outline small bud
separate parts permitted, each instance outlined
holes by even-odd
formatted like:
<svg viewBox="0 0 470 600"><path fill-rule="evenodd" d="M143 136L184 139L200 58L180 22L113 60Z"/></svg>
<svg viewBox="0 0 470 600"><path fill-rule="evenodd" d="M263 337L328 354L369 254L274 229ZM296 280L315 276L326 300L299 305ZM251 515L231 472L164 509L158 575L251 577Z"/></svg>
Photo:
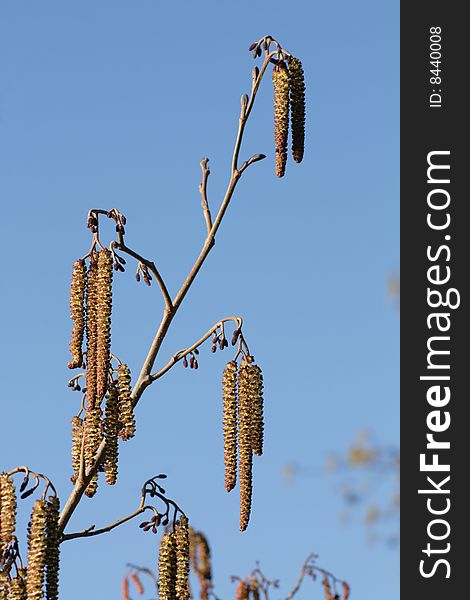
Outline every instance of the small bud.
<svg viewBox="0 0 470 600"><path fill-rule="evenodd" d="M186 369L188 366L188 362L186 356L183 359L183 365Z"/></svg>
<svg viewBox="0 0 470 600"><path fill-rule="evenodd" d="M254 50L256 48L257 44L256 42L255 42L251 44L248 49L250 52Z"/></svg>
<svg viewBox="0 0 470 600"><path fill-rule="evenodd" d="M197 371L198 367L198 362L195 358L194 365L194 369L196 369Z"/></svg>
<svg viewBox="0 0 470 600"><path fill-rule="evenodd" d="M217 349L217 346L214 344L212 344L211 351L213 353L215 353Z"/></svg>
<svg viewBox="0 0 470 600"><path fill-rule="evenodd" d="M123 215L121 215L121 223L124 225L126 225L127 221L126 217Z"/></svg>
<svg viewBox="0 0 470 600"><path fill-rule="evenodd" d="M143 528L147 526L150 523L147 521L145 521L139 524L139 528Z"/></svg>

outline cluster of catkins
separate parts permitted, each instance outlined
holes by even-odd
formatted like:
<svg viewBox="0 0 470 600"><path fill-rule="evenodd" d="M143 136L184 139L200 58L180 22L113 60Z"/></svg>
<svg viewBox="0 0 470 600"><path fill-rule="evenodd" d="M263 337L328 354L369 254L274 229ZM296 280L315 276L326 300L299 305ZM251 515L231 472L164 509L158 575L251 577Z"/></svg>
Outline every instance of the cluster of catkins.
<svg viewBox="0 0 470 600"><path fill-rule="evenodd" d="M163 534L160 544L158 563L158 594L159 600L188 600L190 597L189 578L190 562L190 552L189 529L187 517L182 516L176 526L174 531L170 531Z"/></svg>
<svg viewBox="0 0 470 600"><path fill-rule="evenodd" d="M235 600L250 600L250 598L253 600L260 600L260 584L258 580L254 575L245 580L240 579L238 583L235 596Z"/></svg>
<svg viewBox="0 0 470 600"><path fill-rule="evenodd" d="M27 568L17 567L14 560L16 575L12 577L12 561L6 560L10 544L16 540L15 534L16 516L16 491L11 477L3 472L0 476L0 544L1 556L0 581L0 600L39 600L45 596L47 600L58 600L59 550L59 533L58 529L59 511L59 499L55 496L50 496L48 500L40 499L34 503L28 529L28 547Z"/></svg>
<svg viewBox="0 0 470 600"><path fill-rule="evenodd" d="M302 162L304 151L305 127L305 88L303 67L301 62L298 58L290 57L285 61L278 61L273 69L272 76L274 91L274 132L276 156L276 175L280 177L284 176L287 159L287 148L289 128L289 111L292 136L292 153L294 161L298 163Z"/></svg>
<svg viewBox="0 0 470 600"><path fill-rule="evenodd" d="M263 436L264 430L263 407L263 379L261 369L254 362L253 357L248 355L243 358L239 368L236 361L228 362L224 370L222 379L223 399L223 422L224 442L225 488L228 493L235 487L237 478L237 462L240 486L240 530L243 531L247 528L250 516L252 495L252 462L253 454L260 456L263 451Z"/></svg>
<svg viewBox="0 0 470 600"><path fill-rule="evenodd" d="M72 359L69 363L69 368L86 367L86 411L84 419L77 416L72 419L72 464L74 472L72 482L76 481L79 473L82 450L85 467L89 467L93 462L102 440L106 437L106 455L100 468L105 471L107 482L112 485L117 480L118 437L125 441L135 435L135 423L131 398L131 385L130 372L126 364L120 364L115 380L111 366L111 321L112 299L113 261L111 252L105 248L98 252L93 251L90 256L88 270L84 260L76 260L73 269L70 298L70 307L73 327L70 345ZM96 473L85 491L88 496L93 496L97 488L98 476ZM86 352L82 351L86 333Z"/></svg>

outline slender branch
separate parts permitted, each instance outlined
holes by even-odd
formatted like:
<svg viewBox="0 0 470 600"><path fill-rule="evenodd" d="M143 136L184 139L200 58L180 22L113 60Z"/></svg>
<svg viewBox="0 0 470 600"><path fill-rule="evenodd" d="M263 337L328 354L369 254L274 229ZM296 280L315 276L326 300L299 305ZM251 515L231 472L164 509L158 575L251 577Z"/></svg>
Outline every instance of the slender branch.
<svg viewBox="0 0 470 600"><path fill-rule="evenodd" d="M62 535L61 542L73 539L79 538L90 537L102 534L111 531L120 525L132 519L141 514L147 510L154 509L150 506L139 506L139 508L132 513L121 519L102 528L98 529L94 529L94 525L82 531L69 534Z"/></svg>
<svg viewBox="0 0 470 600"><path fill-rule="evenodd" d="M239 179L248 166L254 162L262 159L265 155L254 155L259 158L253 157L243 165L243 171L237 170L238 160L246 124L252 109L263 76L275 52L267 53L262 66L256 78L253 78L251 96L246 104L242 108L233 156L231 177L224 197L215 220L208 233L202 249L192 268L172 302L164 283L154 264L148 261L130 249L125 245L123 233L118 231L118 247L123 251L140 260L150 268L158 281L164 297L166 306L162 319L150 347L131 395L132 405L136 406L143 392L152 382L151 372L160 348L175 315L214 244L215 237L232 197ZM78 479L60 514L59 523L59 532L63 533L86 488L105 457L106 449L106 439L103 439L96 454L95 459L83 478Z"/></svg>
<svg viewBox="0 0 470 600"><path fill-rule="evenodd" d="M199 186L199 190L201 194L201 202L207 227L207 233L209 234L211 230L212 226L212 219L208 203L207 194L207 182L210 172L208 166L209 159L206 157L201 160L200 164L202 171L202 181Z"/></svg>
<svg viewBox="0 0 470 600"><path fill-rule="evenodd" d="M175 353L165 366L155 374L151 375L153 381L161 377L188 354L192 352L205 342L212 334L226 322L233 321L239 330L242 326L242 321L241 317L230 316L223 319L218 322L212 327L198 340L191 346L183 349Z"/></svg>
<svg viewBox="0 0 470 600"><path fill-rule="evenodd" d="M115 244L117 248L123 252L131 256L145 265L149 268L158 283L164 299L167 310L172 310L172 301L169 293L163 279L158 270L154 262L147 259L128 247L125 243L122 237L119 242Z"/></svg>

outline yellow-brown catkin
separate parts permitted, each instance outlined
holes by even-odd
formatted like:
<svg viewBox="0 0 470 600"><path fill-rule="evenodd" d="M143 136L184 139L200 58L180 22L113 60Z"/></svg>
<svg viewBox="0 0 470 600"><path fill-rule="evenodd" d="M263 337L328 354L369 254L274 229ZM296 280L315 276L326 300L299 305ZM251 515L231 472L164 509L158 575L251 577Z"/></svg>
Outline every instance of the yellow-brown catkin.
<svg viewBox="0 0 470 600"><path fill-rule="evenodd" d="M190 559L193 569L199 580L200 588L200 596L201 600L209 600L209 592L212 587L212 578L211 557L210 548L206 538L201 532L194 531L192 528L189 528L190 552Z"/></svg>
<svg viewBox="0 0 470 600"><path fill-rule="evenodd" d="M158 579L158 596L159 600L176 600L176 538L174 532L163 534L160 544L158 570L159 574Z"/></svg>
<svg viewBox="0 0 470 600"><path fill-rule="evenodd" d="M263 378L261 370L258 365L248 364L246 368L247 377L249 382L249 391L251 398L251 405L252 409L251 416L251 443L254 454L261 456L263 452L264 422Z"/></svg>
<svg viewBox="0 0 470 600"><path fill-rule="evenodd" d="M280 177L284 176L287 159L287 145L289 125L289 89L288 72L285 63L281 63L273 68L272 76L274 92L274 136L276 156L276 175Z"/></svg>
<svg viewBox="0 0 470 600"><path fill-rule="evenodd" d="M176 542L176 597L180 600L188 600L190 596L189 589L190 552L189 547L189 534L188 519L184 516L182 516L175 532Z"/></svg>
<svg viewBox="0 0 470 600"><path fill-rule="evenodd" d="M260 586L258 580L254 576L250 578L249 589L250 587L250 594L253 600L260 600Z"/></svg>
<svg viewBox="0 0 470 600"><path fill-rule="evenodd" d="M97 295L97 395L98 403L106 393L109 374L111 346L111 326L112 292L113 264L112 253L106 248L99 253L98 264Z"/></svg>
<svg viewBox="0 0 470 600"><path fill-rule="evenodd" d="M222 384L223 410L224 459L225 467L225 488L228 493L236 486L237 458L237 361L229 361L223 371Z"/></svg>
<svg viewBox="0 0 470 600"><path fill-rule="evenodd" d="M0 476L0 556L2 548L13 540L15 534L16 516L17 502L16 497L16 493L12 478L5 473L1 473Z"/></svg>
<svg viewBox="0 0 470 600"><path fill-rule="evenodd" d="M9 581L10 581L8 572L6 571L0 570L0 600L8 600L9 596Z"/></svg>
<svg viewBox="0 0 470 600"><path fill-rule="evenodd" d="M298 163L302 162L304 151L305 129L305 90L304 73L301 61L297 58L292 58L289 62L289 84L290 98L291 120L292 142L292 153L294 161Z"/></svg>
<svg viewBox="0 0 470 600"><path fill-rule="evenodd" d="M249 599L249 595L250 587L244 580L239 580L236 591L235 599L238 600L247 600Z"/></svg>
<svg viewBox="0 0 470 600"><path fill-rule="evenodd" d="M94 459L99 446L103 438L102 425L102 421L101 417L102 413L100 406L96 406L87 410L84 426L84 437L85 435L84 448L85 462L86 466L90 466Z"/></svg>
<svg viewBox="0 0 470 600"><path fill-rule="evenodd" d="M118 369L118 381L119 403L119 416L120 426L119 435L123 441L134 437L136 428L132 404L130 397L131 395L131 377L129 367L125 364L121 364Z"/></svg>
<svg viewBox="0 0 470 600"><path fill-rule="evenodd" d="M106 455L105 470L106 480L108 484L112 485L116 484L118 471L118 455L119 451L118 442L119 416L118 391L114 386L109 389L106 400L104 425L106 441Z"/></svg>
<svg viewBox="0 0 470 600"><path fill-rule="evenodd" d="M73 359L67 364L70 369L81 367L83 363L83 355L82 350L85 325L85 300L86 278L86 266L84 260L79 260L74 263L70 293L70 315L73 321L73 325L70 344L70 351Z"/></svg>
<svg viewBox="0 0 470 600"><path fill-rule="evenodd" d="M85 491L85 495L90 498L94 496L96 493L98 486L98 474L95 474L92 478Z"/></svg>
<svg viewBox="0 0 470 600"><path fill-rule="evenodd" d="M88 273L86 291L86 318L87 352L86 361L87 368L86 381L87 403L89 409L95 406L97 394L97 291L98 269L98 255L94 252L90 257L90 263Z"/></svg>
<svg viewBox="0 0 470 600"><path fill-rule="evenodd" d="M40 600L43 596L43 587L45 572L47 545L47 535L46 531L47 511L46 501L42 500L36 500L33 506L31 518L28 529L28 554L27 581L26 583L28 600Z"/></svg>
<svg viewBox="0 0 470 600"><path fill-rule="evenodd" d="M51 496L47 504L46 511L47 515L46 520L47 546L46 557L46 596L47 600L58 600L59 580L60 536L58 527L60 503L58 498Z"/></svg>
<svg viewBox="0 0 470 600"><path fill-rule="evenodd" d="M249 368L251 366L249 362L243 360L238 372L238 437L239 459L240 499L240 530L243 531L247 528L251 512L252 492L252 424L251 415L252 411L251 392L251 384Z"/></svg>
<svg viewBox="0 0 470 600"><path fill-rule="evenodd" d="M18 573L16 577L12 578L9 584L9 591L8 600L27 600L26 581L26 569L18 569ZM0 593L0 598L2 597Z"/></svg>
<svg viewBox="0 0 470 600"><path fill-rule="evenodd" d="M76 416L71 419L72 431L72 450L71 448L72 464L73 474L71 478L72 483L75 483L79 474L82 442L83 432L83 421L80 417Z"/></svg>

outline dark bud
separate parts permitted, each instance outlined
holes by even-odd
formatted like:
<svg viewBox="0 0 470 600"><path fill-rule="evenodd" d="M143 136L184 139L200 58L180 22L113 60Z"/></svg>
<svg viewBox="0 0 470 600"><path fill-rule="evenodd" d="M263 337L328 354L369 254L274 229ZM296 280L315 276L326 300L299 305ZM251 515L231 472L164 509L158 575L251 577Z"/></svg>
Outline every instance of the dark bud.
<svg viewBox="0 0 470 600"><path fill-rule="evenodd" d="M231 341L233 347L237 342L241 332L240 331L239 329L236 329L233 334L232 340Z"/></svg>
<svg viewBox="0 0 470 600"><path fill-rule="evenodd" d="M139 524L139 528L143 528L147 526L150 523L147 521L145 521Z"/></svg>
<svg viewBox="0 0 470 600"><path fill-rule="evenodd" d="M114 270L117 271L119 267L118 263L116 262L114 262L113 265Z"/></svg>
<svg viewBox="0 0 470 600"><path fill-rule="evenodd" d="M189 365L190 363L190 368L194 368L195 358L192 354L191 356L190 361Z"/></svg>
<svg viewBox="0 0 470 600"><path fill-rule="evenodd" d="M199 351L196 347L196 349L194 349L194 353L197 355L199 355Z"/></svg>
<svg viewBox="0 0 470 600"><path fill-rule="evenodd" d="M259 73L259 69L256 65L253 70L253 78L256 79L258 77Z"/></svg>
<svg viewBox="0 0 470 600"><path fill-rule="evenodd" d="M162 518L161 515L157 515L156 518L155 522L156 526L159 526L161 522Z"/></svg>
<svg viewBox="0 0 470 600"><path fill-rule="evenodd" d="M162 524L163 526L167 526L169 522L169 519L166 517L163 521L162 519Z"/></svg>
<svg viewBox="0 0 470 600"><path fill-rule="evenodd" d="M157 532L157 526L155 525L153 525L152 530L152 531L155 535Z"/></svg>
<svg viewBox="0 0 470 600"><path fill-rule="evenodd" d="M143 278L145 283L149 286L151 285L150 280L148 276L147 277L145 274Z"/></svg>
<svg viewBox="0 0 470 600"><path fill-rule="evenodd" d="M259 57L261 56L262 52L261 47L258 47L256 52L256 56Z"/></svg>
<svg viewBox="0 0 470 600"><path fill-rule="evenodd" d="M266 40L263 43L263 48L266 52L268 49L268 44Z"/></svg>
<svg viewBox="0 0 470 600"><path fill-rule="evenodd" d="M186 356L183 359L183 365L186 369L188 366L188 362Z"/></svg>
<svg viewBox="0 0 470 600"><path fill-rule="evenodd" d="M217 349L217 348L216 344L213 344L211 348L212 353L215 353Z"/></svg>
<svg viewBox="0 0 470 600"><path fill-rule="evenodd" d="M124 225L126 225L127 220L125 216L123 215L121 215L121 223Z"/></svg>
<svg viewBox="0 0 470 600"><path fill-rule="evenodd" d="M123 266L121 264L117 263L118 270L121 272L124 272L125 270Z"/></svg>
<svg viewBox="0 0 470 600"><path fill-rule="evenodd" d="M226 338L223 338L222 343L222 349L228 347L228 342Z"/></svg>
<svg viewBox="0 0 470 600"><path fill-rule="evenodd" d="M271 63L275 65L277 65L281 64L281 60L280 62L279 60L272 57L270 60Z"/></svg>
<svg viewBox="0 0 470 600"><path fill-rule="evenodd" d="M23 480L20 487L20 492L23 492L27 486L29 481L29 477L26 475Z"/></svg>
<svg viewBox="0 0 470 600"><path fill-rule="evenodd" d="M198 362L196 359L194 362L194 369L196 369L197 371L198 367Z"/></svg>
<svg viewBox="0 0 470 600"><path fill-rule="evenodd" d="M221 339L218 344L219 345L219 349L222 350L224 349L223 340Z"/></svg>
<svg viewBox="0 0 470 600"><path fill-rule="evenodd" d="M159 474L156 478L162 479L166 479L167 477L167 475L165 474Z"/></svg>
<svg viewBox="0 0 470 600"><path fill-rule="evenodd" d="M73 385L73 381L72 383L71 381L67 383L68 387L73 387L74 383Z"/></svg>
<svg viewBox="0 0 470 600"><path fill-rule="evenodd" d="M157 484L156 483L158 490L159 490L161 494L165 494L166 492L166 490L162 487Z"/></svg>
<svg viewBox="0 0 470 600"><path fill-rule="evenodd" d="M81 386L78 384L76 384L75 389L77 391L81 391Z"/></svg>
<svg viewBox="0 0 470 600"><path fill-rule="evenodd" d="M121 264L126 264L126 260L122 257L117 255L116 254L117 258Z"/></svg>
<svg viewBox="0 0 470 600"><path fill-rule="evenodd" d="M149 531L152 527L152 524L149 524L147 525L143 528L144 533L145 532Z"/></svg>
<svg viewBox="0 0 470 600"><path fill-rule="evenodd" d="M107 212L107 217L110 218L111 218L113 213L112 212L111 210Z"/></svg>
<svg viewBox="0 0 470 600"><path fill-rule="evenodd" d="M140 274L138 272L135 274L135 278L137 282L140 282Z"/></svg>
<svg viewBox="0 0 470 600"><path fill-rule="evenodd" d="M25 491L21 496L21 499L24 499L28 497L33 494L35 488L34 487L29 490Z"/></svg>
<svg viewBox="0 0 470 600"><path fill-rule="evenodd" d="M257 44L255 41L254 43L253 43L250 45L248 50L251 52L252 51L256 48Z"/></svg>

